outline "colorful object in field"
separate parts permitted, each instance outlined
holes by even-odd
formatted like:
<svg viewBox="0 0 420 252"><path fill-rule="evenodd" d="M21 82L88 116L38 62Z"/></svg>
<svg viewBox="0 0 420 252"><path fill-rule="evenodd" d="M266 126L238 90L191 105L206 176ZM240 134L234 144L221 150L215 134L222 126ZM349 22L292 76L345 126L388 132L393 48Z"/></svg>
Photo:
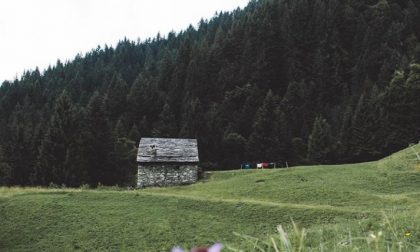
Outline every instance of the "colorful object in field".
<svg viewBox="0 0 420 252"><path fill-rule="evenodd" d="M217 243L208 248L204 247L196 247L192 249L191 248L191 252L218 252L222 251L222 250L224 246L220 243ZM183 250L183 249L179 247L175 247L170 251L173 252L187 252L187 250Z"/></svg>
<svg viewBox="0 0 420 252"><path fill-rule="evenodd" d="M260 163L250 162L246 162L241 164L241 169L269 169L276 168L276 164L275 162L271 162L265 161Z"/></svg>
<svg viewBox="0 0 420 252"><path fill-rule="evenodd" d="M245 168L243 169L252 169L252 167L250 163L245 163L243 167Z"/></svg>

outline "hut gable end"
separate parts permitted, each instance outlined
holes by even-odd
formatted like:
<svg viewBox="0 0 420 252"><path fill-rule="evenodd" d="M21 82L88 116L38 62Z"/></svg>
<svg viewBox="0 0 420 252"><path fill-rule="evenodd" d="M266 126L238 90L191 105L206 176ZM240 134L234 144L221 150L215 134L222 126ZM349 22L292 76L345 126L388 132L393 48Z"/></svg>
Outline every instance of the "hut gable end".
<svg viewBox="0 0 420 252"><path fill-rule="evenodd" d="M197 143L197 139L184 139L162 138L143 138L140 140L137 158L137 162L142 163L195 163L199 162Z"/></svg>

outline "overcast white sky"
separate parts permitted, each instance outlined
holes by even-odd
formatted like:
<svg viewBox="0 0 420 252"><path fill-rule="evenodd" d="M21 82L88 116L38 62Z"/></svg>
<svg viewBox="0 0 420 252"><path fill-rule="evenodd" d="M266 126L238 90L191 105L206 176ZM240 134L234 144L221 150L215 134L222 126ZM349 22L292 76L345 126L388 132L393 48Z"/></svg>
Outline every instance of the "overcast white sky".
<svg viewBox="0 0 420 252"><path fill-rule="evenodd" d="M177 32L186 28L190 24L196 25L202 17L207 19L212 17L216 11L226 11L245 6L249 0L35 0L0 0L0 84L5 79L10 80L20 76L24 70L33 69L37 66L42 70L55 63L59 59L63 62L74 57L78 53L84 53L100 45L115 45L118 41L126 37L132 40L143 39L154 37L159 31L163 36L172 30Z"/></svg>

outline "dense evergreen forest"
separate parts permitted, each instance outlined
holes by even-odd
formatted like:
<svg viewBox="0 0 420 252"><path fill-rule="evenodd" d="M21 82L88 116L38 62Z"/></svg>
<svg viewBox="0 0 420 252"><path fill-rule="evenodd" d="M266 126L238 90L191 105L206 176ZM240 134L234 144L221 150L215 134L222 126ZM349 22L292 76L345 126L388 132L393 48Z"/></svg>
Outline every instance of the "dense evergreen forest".
<svg viewBox="0 0 420 252"><path fill-rule="evenodd" d="M38 69L25 72L20 79L4 82L0 88L0 184L34 185L63 184L67 186L130 184L136 171L136 145L143 136L198 138L201 164L206 169L236 169L243 161L286 161L290 164L355 162L377 159L420 139L420 0L253 0L243 9L216 14L211 20L202 20L196 27L190 26L183 31L136 42L124 39L114 47L99 47L68 62L58 62L41 73Z"/></svg>

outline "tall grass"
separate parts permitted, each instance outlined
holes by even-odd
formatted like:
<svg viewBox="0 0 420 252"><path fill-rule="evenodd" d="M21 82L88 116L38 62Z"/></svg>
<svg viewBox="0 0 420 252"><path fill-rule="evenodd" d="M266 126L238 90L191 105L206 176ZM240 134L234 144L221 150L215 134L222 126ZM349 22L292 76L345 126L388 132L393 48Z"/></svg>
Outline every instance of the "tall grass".
<svg viewBox="0 0 420 252"><path fill-rule="evenodd" d="M226 250L237 252L252 252L256 251L263 252L282 252L329 251L372 251L376 252L391 251L405 252L420 251L419 235L419 229L414 228L397 218L391 217L384 213L382 220L376 227L367 229L366 221L361 221L349 223L345 227L343 224L309 229L301 228L292 219L290 228L278 225L276 234L275 234L264 239L260 239L255 237L238 233L234 234L242 241L241 246L228 245Z"/></svg>

